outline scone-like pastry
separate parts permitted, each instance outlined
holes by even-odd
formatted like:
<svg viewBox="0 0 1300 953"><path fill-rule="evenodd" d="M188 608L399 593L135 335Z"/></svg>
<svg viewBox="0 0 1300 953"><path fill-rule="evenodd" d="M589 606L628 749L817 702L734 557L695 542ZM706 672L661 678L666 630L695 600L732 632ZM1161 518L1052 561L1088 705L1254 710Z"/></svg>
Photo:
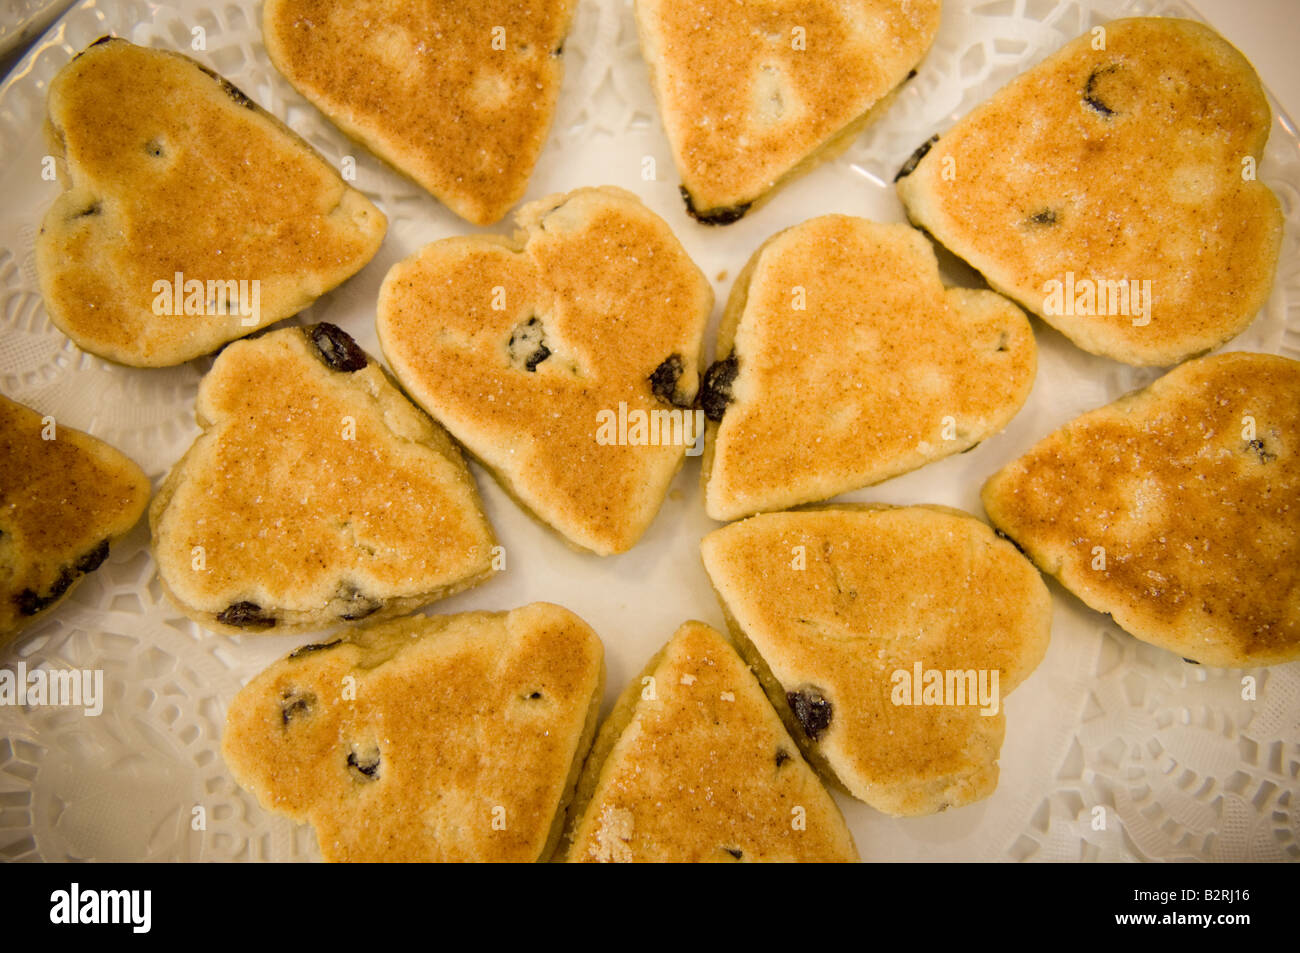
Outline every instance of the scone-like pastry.
<svg viewBox="0 0 1300 953"><path fill-rule="evenodd" d="M703 414L691 409L698 385L702 336L712 304L712 289L664 222L624 190L606 187L581 189L525 205L517 217L522 230L514 241L488 236L450 238L433 243L391 269L379 294L377 329L383 351L404 389L487 467L517 502L577 547L603 555L625 551L637 541L653 519L689 447L703 443Z"/></svg>
<svg viewBox="0 0 1300 953"><path fill-rule="evenodd" d="M195 411L203 432L171 471L150 508L154 552L165 591L186 615L208 628L229 633L312 630L355 620L401 614L479 583L491 574L494 539L466 465L448 435L407 400L384 372L343 330L325 323L306 328L288 328L229 345L200 384Z"/></svg>
<svg viewBox="0 0 1300 953"><path fill-rule="evenodd" d="M146 509L150 493L150 481L134 462L109 445L89 435L63 426L0 394L0 648L41 613L47 612L67 595L82 576L98 568L108 556L110 545L133 527Z"/></svg>
<svg viewBox="0 0 1300 953"><path fill-rule="evenodd" d="M1005 723L1002 702L1040 663L1048 647L1051 609L1047 587L1032 565L983 523L959 511L935 506L847 506L757 516L706 535L701 554L736 641L812 763L855 797L890 815L923 815L981 800L995 791Z"/></svg>
<svg viewBox="0 0 1300 953"><path fill-rule="evenodd" d="M846 862L858 860L855 846L837 805L799 753L753 675L723 636L701 622L687 622L626 688L599 733L582 773L570 818L566 859L579 862Z"/></svg>
<svg viewBox="0 0 1300 953"><path fill-rule="evenodd" d="M720 521L820 500L884 480L969 448L1004 428L1026 400L1036 375L1036 347L1028 319L1012 302L992 292L943 287L932 247L920 233L904 224L876 224L860 218L828 214L779 233L758 248L735 283L722 320L716 351L722 357L707 372L700 400L710 420L702 477L707 513Z"/></svg>
<svg viewBox="0 0 1300 953"><path fill-rule="evenodd" d="M928 51L940 24L940 0L784 0L745 4L732 0L636 0L636 16L641 47L682 184L681 190L689 213L704 224L725 225L740 219L753 205L786 180L841 152L892 100L892 94Z"/></svg>
<svg viewBox="0 0 1300 953"><path fill-rule="evenodd" d="M594 631L572 612L554 605L537 603L507 612L409 618L356 629L334 642L303 646L255 677L231 703L221 744L226 763L240 785L254 793L264 807L314 826L324 860L360 862L529 862L549 859L562 834L565 812L595 730L603 686L603 649Z"/></svg>
<svg viewBox="0 0 1300 953"><path fill-rule="evenodd" d="M551 124L563 73L563 45L577 0L534 0L526 5L507 0L395 2L391 0L266 0L262 32L269 57L277 70L341 129L421 185L462 218L479 225L495 223L521 198Z"/></svg>
<svg viewBox="0 0 1300 953"><path fill-rule="evenodd" d="M992 287L1016 299L1087 351L1135 365L1169 365L1219 345L1248 327L1269 295L1280 250L1283 220L1278 198L1254 176L1270 131L1270 108L1254 70L1243 55L1206 25L1171 17L1117 20L1087 33L1017 79L939 138L922 146L900 172L897 189L912 220L983 273Z"/></svg>
<svg viewBox="0 0 1300 953"><path fill-rule="evenodd" d="M64 190L47 213L35 249L41 289L50 319L82 349L124 364L152 367L179 364L299 311L361 269L377 251L386 230L386 217L358 191L351 189L319 154L225 79L185 56L105 37L83 51L58 73L49 88L47 129L53 153L61 158Z"/></svg>
<svg viewBox="0 0 1300 953"><path fill-rule="evenodd" d="M981 496L991 521L1039 566L1093 609L1110 614L1119 627L1140 639L1193 661L1223 668L1269 665L1300 659L1300 362L1273 355L1235 352L1189 361L1143 389L1075 419L990 478Z"/></svg>

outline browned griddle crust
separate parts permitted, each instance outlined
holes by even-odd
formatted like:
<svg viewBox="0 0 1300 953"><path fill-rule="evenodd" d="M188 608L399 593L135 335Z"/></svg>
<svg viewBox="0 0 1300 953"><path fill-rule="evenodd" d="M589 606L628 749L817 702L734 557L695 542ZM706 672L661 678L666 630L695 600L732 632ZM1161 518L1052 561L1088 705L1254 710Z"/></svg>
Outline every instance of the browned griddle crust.
<svg viewBox="0 0 1300 953"><path fill-rule="evenodd" d="M758 4L719 0L636 0L639 41L681 181L688 213L703 223L719 225L733 223L782 182L841 152L867 123L877 116L927 51L939 27L940 0L852 0L838 3L783 0Z"/></svg>
<svg viewBox="0 0 1300 953"><path fill-rule="evenodd" d="M267 0L263 14L264 39L271 62L299 91L339 127L431 193L461 218L479 225L495 223L521 198L551 125L563 73L563 45L577 0L532 0L527 5L507 0L393 2L389 0Z"/></svg>
<svg viewBox="0 0 1300 953"><path fill-rule="evenodd" d="M943 287L932 247L918 231L902 224L879 224L850 216L828 215L810 220L773 236L756 251L735 283L723 316L716 348L717 360L706 377L701 401L711 420L702 473L708 515L722 521L820 500L881 481L970 448L1004 428L1026 400L1035 379L1037 347L1027 318L1012 302L992 292Z"/></svg>
<svg viewBox="0 0 1300 953"><path fill-rule="evenodd" d="M1136 637L1198 662L1225 668L1277 664L1300 657L1300 362L1274 355L1233 352L1186 362L1145 389L1073 420L991 477L981 495L990 519L1043 569L1095 610L1111 614L1116 624Z"/></svg>
<svg viewBox="0 0 1300 953"><path fill-rule="evenodd" d="M302 140L222 77L181 54L144 48L113 38L88 47L57 74L49 88L47 128L65 189L47 213L36 246L36 262L45 304L52 321L83 349L126 365L151 367L175 365L214 351L225 343L294 314L362 268L378 250L386 229L386 217ZM203 292L192 301L160 298L159 281L175 285L179 273L186 300L185 282L200 281Z"/></svg>

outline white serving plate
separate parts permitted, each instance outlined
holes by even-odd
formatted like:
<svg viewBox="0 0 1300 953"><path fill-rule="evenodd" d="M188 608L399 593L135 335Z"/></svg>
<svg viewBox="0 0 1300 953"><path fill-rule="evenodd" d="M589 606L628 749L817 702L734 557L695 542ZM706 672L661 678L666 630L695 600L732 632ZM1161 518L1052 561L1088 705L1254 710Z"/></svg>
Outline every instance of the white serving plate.
<svg viewBox="0 0 1300 953"><path fill-rule="evenodd" d="M1126 635L1053 583L1053 640L1044 664L1008 700L999 789L983 802L928 818L893 819L837 794L863 857L872 860L1298 860L1300 850L1300 663L1243 672L1195 667ZM218 749L225 708L244 681L307 638L269 635L234 638L206 632L163 600L143 521L61 607L0 654L2 666L103 669L108 698L101 716L50 707L0 708L0 860L293 860L318 858L313 832L265 812L227 774ZM0 391L115 445L138 461L157 484L194 437L193 398L210 358L163 371L118 367L78 350L47 321L38 291L31 241L58 186L40 178L46 85L71 56L105 33L188 53L222 73L335 162L355 156L358 185L388 213L391 230L378 256L353 279L294 320L335 322L378 356L373 312L380 282L391 265L430 240L474 230L346 138L274 72L261 45L259 4L84 0L38 41L0 89ZM936 45L887 115L839 158L786 187L768 204L726 229L707 229L689 220L637 46L629 0L582 0L566 49L567 69L553 132L531 180L528 200L582 185L615 184L632 190L667 221L714 284L720 306L750 252L775 231L833 210L890 222L904 219L889 180L913 149L1064 42L1117 15L1197 16L1178 0L947 0ZM590 622L605 642L609 675L606 705L684 620L692 617L725 627L698 556L698 539L717 525L702 513L698 460L690 459L646 538L626 555L604 559L577 554L515 507L481 469L474 473L507 554L507 570L485 585L436 605L434 612L503 609L542 599L566 605ZM977 491L986 477L1061 423L1159 376L1086 354L1036 319L1040 372L1030 400L1006 431L969 451L842 500L948 504L982 516ZM1282 199L1287 225L1277 284L1260 318L1227 348L1300 355L1300 142L1275 101L1275 125L1259 175ZM978 276L942 254L947 281L975 285ZM655 157L657 181L642 180L643 156ZM1245 674L1257 679L1257 699L1240 697ZM207 50L191 50L195 26L203 29ZM1093 829L1098 805L1106 809L1106 829ZM203 807L205 830L194 830L195 807Z"/></svg>

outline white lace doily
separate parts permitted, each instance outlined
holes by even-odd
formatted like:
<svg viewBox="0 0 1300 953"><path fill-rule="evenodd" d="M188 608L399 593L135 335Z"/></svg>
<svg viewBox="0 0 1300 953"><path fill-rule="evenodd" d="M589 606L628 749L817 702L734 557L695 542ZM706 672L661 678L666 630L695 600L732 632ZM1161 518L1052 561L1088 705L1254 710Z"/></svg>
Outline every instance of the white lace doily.
<svg viewBox="0 0 1300 953"><path fill-rule="evenodd" d="M1044 664L1009 700L999 790L984 802L930 818L895 820L839 798L865 859L1145 860L1149 859L1300 860L1300 663L1246 673L1202 668L1135 641L1052 583L1055 607L1052 644ZM57 611L0 654L0 665L103 669L108 697L100 717L60 708L0 708L0 860L305 859L317 857L313 833L263 811L227 774L218 750L225 706L250 675L306 639L272 635L231 638L202 631L162 600L143 522ZM140 462L156 483L194 437L193 398L209 359L162 371L120 368L81 352L50 324L42 307L33 265L32 238L58 187L40 177L46 84L73 54L106 32L188 53L225 75L334 162L355 156L356 181L390 216L389 236L372 264L297 320L337 322L377 356L373 318L379 284L390 265L432 239L473 230L339 133L272 69L262 48L258 12L234 3L88 2L76 5L14 70L0 95L0 391L116 446ZM907 155L1018 73L1091 25L1122 14L1196 15L1178 1L947 0L936 46L888 114L843 156L789 185L765 206L726 229L707 229L689 221L640 57L628 0L582 0L565 52L567 68L554 130L530 183L529 199L583 185L614 184L633 190L670 223L723 299L749 254L771 233L818 214L839 210L889 222L904 218L889 181ZM690 459L647 537L627 555L604 559L578 555L522 514L481 470L476 472L489 514L507 550L507 570L483 586L437 605L436 610L502 609L541 599L565 604L593 624L606 645L610 699L687 617L724 625L698 556L698 539L716 525L703 515L697 461ZM946 504L981 514L977 490L988 475L1063 422L1158 376L1085 354L1037 321L1039 384L1008 430L975 449L845 499ZM1262 316L1228 348L1300 355L1300 162L1294 130L1279 117L1259 176L1281 197L1288 224L1276 288ZM968 283L972 275L949 257L944 258L949 281ZM1242 674L1256 676L1256 700L1242 700ZM644 156L655 158L657 180L642 180ZM191 50L195 27L202 27L206 50ZM203 807L205 830L194 830L195 807ZM1106 828L1093 829L1101 807Z"/></svg>

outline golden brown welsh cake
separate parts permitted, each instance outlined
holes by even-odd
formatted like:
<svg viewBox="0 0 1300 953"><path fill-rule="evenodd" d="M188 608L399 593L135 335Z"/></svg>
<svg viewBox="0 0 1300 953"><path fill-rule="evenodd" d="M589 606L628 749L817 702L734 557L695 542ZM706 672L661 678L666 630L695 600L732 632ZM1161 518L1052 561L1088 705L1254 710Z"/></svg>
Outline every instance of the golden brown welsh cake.
<svg viewBox="0 0 1300 953"><path fill-rule="evenodd" d="M686 622L624 692L602 727L582 773L569 822L567 860L582 862L718 862L789 861L844 862L858 859L853 841L836 804L799 753L753 675L723 636L700 622Z"/></svg>
<svg viewBox="0 0 1300 953"><path fill-rule="evenodd" d="M1115 21L1078 38L1007 86L903 166L897 188L912 220L983 273L992 287L1014 298L1088 351L1137 365L1168 365L1217 346L1247 328L1264 303L1272 285L1282 237L1282 213L1276 196L1254 176L1271 127L1269 105L1253 68L1239 52L1207 26L1182 19L1140 18Z"/></svg>
<svg viewBox="0 0 1300 953"><path fill-rule="evenodd" d="M699 378L701 340L712 303L712 290L665 223L628 192L607 187L554 196L525 206L517 217L522 230L512 242L498 237L459 237L435 242L391 268L379 295L377 329L383 352L405 390L491 471L517 502L577 547L603 555L624 551L637 541L653 519L689 447L703 439L703 414L692 409Z"/></svg>
<svg viewBox="0 0 1300 953"><path fill-rule="evenodd" d="M733 222L782 182L842 150L877 115L927 51L939 27L940 0L784 0L746 4L731 0L636 0L636 16L641 47L682 184L688 211L701 222L718 225Z"/></svg>
<svg viewBox="0 0 1300 953"><path fill-rule="evenodd" d="M345 332L327 323L305 328L287 328L226 347L200 385L195 409L202 432L169 474L150 510L154 552L164 589L184 613L209 629L229 632L298 631L403 613L481 582L491 574L494 539L466 465L446 433L406 400L384 372Z"/></svg>
<svg viewBox="0 0 1300 953"><path fill-rule="evenodd" d="M299 311L358 271L377 251L386 229L385 215L343 180L315 151L226 80L189 58L107 37L87 48L58 73L50 85L47 128L66 188L47 213L35 250L44 303L52 321L83 349L121 363L153 367L179 364Z"/></svg>
<svg viewBox="0 0 1300 953"><path fill-rule="evenodd" d="M969 448L1004 428L1026 400L1036 375L1036 348L1028 320L1012 302L992 292L943 287L932 247L918 231L902 224L881 225L859 218L828 214L779 233L759 247L735 283L718 332L717 361L706 374L700 400L710 421L702 475L708 515L720 521L816 501L884 480Z"/></svg>
<svg viewBox="0 0 1300 953"><path fill-rule="evenodd" d="M231 703L221 747L233 776L268 809L313 825L325 860L363 862L546 861L560 839L565 811L595 729L603 684L603 649L595 633L576 615L555 605L537 603L507 612L409 618L354 630L334 642L303 646L255 677Z"/></svg>
<svg viewBox="0 0 1300 953"><path fill-rule="evenodd" d="M110 545L136 525L149 501L149 480L135 463L108 444L59 423L0 395L0 648L20 630L62 600L84 575L97 569L108 556Z"/></svg>
<svg viewBox="0 0 1300 953"><path fill-rule="evenodd" d="M708 534L700 545L704 563L739 646L813 764L855 797L892 815L923 815L990 796L997 784L999 754L1006 725L1001 703L1040 663L1048 647L1051 610L1049 592L1034 567L983 523L963 513L942 507L843 506L756 516Z"/></svg>
<svg viewBox="0 0 1300 953"><path fill-rule="evenodd" d="M263 13L264 41L272 63L300 92L346 132L421 185L461 217L477 225L497 222L521 197L550 128L563 72L563 44L577 0L536 0L526 5L502 0L395 2L391 0L355 0L346 4L320 0L267 0Z"/></svg>
<svg viewBox="0 0 1300 953"><path fill-rule="evenodd" d="M1118 626L1140 639L1200 663L1222 667L1268 666L1300 658L1300 362L1268 354L1227 353L1187 362L1142 390L1071 421L989 479L981 497L991 520L1042 568L1094 609L1110 614Z"/></svg>

